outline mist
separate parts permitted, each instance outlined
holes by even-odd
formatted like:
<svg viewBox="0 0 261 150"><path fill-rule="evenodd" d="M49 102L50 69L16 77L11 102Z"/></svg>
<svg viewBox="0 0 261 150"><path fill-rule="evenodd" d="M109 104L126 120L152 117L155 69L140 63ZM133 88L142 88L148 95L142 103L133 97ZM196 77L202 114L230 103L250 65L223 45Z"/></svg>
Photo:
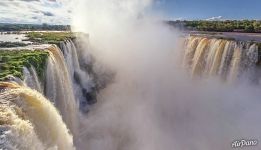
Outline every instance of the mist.
<svg viewBox="0 0 261 150"><path fill-rule="evenodd" d="M98 94L98 103L93 106L88 114L82 120L81 134L76 139L76 145L77 149L100 150L182 150L209 150L232 149L231 144L234 140L247 139L260 139L261 114L260 105L261 89L259 85L252 85L245 82L233 84L227 84L214 77L205 79L193 78L181 67L183 49L180 45L180 33L162 22L162 17L152 10L154 1L148 0L76 0L73 12L73 30L89 33L90 39L86 39L86 43L90 44L88 50L99 62L115 72L114 81ZM253 148L260 149L259 145Z"/></svg>

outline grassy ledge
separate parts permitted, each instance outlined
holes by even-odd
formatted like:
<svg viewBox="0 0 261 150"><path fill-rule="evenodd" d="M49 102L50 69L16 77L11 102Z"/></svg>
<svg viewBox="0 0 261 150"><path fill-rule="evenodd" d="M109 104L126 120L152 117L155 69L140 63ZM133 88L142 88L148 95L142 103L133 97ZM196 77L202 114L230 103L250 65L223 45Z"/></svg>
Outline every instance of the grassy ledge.
<svg viewBox="0 0 261 150"><path fill-rule="evenodd" d="M4 42L0 43L0 48L2 48L0 51L0 81L6 80L7 76L10 75L17 77L21 79L24 79L23 74L23 67L25 67L30 68L32 65L36 70L37 74L40 79L44 79L44 73L46 65L46 62L49 55L48 51L46 51L42 49L35 50L23 49L16 49L15 47L21 47L26 46L27 44L16 42ZM46 44L55 44L59 46L61 42L66 40L75 38L75 37L74 33L70 32L66 32L60 31L62 32L30 32L26 33L27 38L26 41L30 41L37 45ZM3 48L13 48L11 47L15 48L13 50L9 50Z"/></svg>
<svg viewBox="0 0 261 150"><path fill-rule="evenodd" d="M12 75L21 79L23 79L23 67L25 67L29 68L32 66L35 68L39 78L43 80L45 67L46 65L46 61L49 55L49 53L47 51L43 50L0 50L0 81L1 81L5 80L8 75Z"/></svg>
<svg viewBox="0 0 261 150"><path fill-rule="evenodd" d="M23 47L29 45L21 42L0 42L0 49L2 47L6 48L17 47Z"/></svg>
<svg viewBox="0 0 261 150"><path fill-rule="evenodd" d="M74 34L71 32L30 32L28 33L27 34L28 39L27 40L35 43L44 44L57 44L55 45L61 44L59 43L68 39L72 39L75 38Z"/></svg>

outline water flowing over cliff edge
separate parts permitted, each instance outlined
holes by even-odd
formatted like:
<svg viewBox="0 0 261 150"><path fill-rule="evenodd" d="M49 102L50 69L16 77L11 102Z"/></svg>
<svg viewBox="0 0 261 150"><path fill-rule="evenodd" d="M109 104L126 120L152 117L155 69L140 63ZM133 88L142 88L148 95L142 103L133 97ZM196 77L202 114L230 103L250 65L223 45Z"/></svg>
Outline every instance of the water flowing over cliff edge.
<svg viewBox="0 0 261 150"><path fill-rule="evenodd" d="M1 130L1 142L0 147L3 149L42 149L59 149L70 150L74 149L72 136L70 134L59 113L55 107L41 94L36 91L29 88L12 83L0 83L1 92L0 96L1 104L0 108Z"/></svg>
<svg viewBox="0 0 261 150"><path fill-rule="evenodd" d="M59 46L51 45L41 51L47 51L49 55L45 62L43 77L39 77L39 75L35 68L38 64L31 64L30 68L24 65L22 73L23 73L22 79L14 76L8 76L4 78L5 82L1 82L1 93L0 97L3 109L1 109L1 118L3 131L1 133L2 141L1 148L20 149L58 149L63 150L70 149L74 149L73 142L73 137L76 138L79 133L79 119L82 114L86 114L89 110L90 105L96 103L96 93L105 86L105 80L101 81L96 77L99 72L94 72L95 61L88 52L86 47L75 39L67 39L66 41L62 41ZM22 136L24 140L18 139ZM24 136L29 136L27 140ZM17 50L11 50L12 52ZM29 140L31 143L26 141Z"/></svg>
<svg viewBox="0 0 261 150"><path fill-rule="evenodd" d="M90 45L82 42L78 39L67 39L58 45L52 45L45 49L49 54L45 64L43 77L39 76L34 65L23 67L23 80L16 77L8 77L8 82L0 82L0 119L1 139L0 148L19 149L57 149L62 150L92 148L92 146L97 147L95 140L101 138L103 142L106 137L114 144L110 145L109 149L118 148L126 144L126 149L134 148L131 144L138 143L137 149L148 148L160 145L152 144L154 140L162 141L154 137L155 132L151 133L152 139L143 139L149 137L143 131L147 133L156 128L156 124L149 128L142 126L126 124L126 120L123 116L132 114L130 119L139 122L152 112L143 112L140 107L150 107L156 103L160 111L160 105L169 109L163 101L176 98L171 93L167 99L162 98L163 104L158 104L153 96L156 93L163 93L167 96L172 90L177 88L177 84L173 85L171 80L167 85L166 77L161 84L157 82L158 77L165 77L164 71L154 78L158 87L162 84L168 89L162 90L148 90L157 86L152 83L147 86L139 92L138 89L132 87L134 83L135 87L152 82L147 79L140 83L135 82L130 83L126 81L120 84L122 89L128 88L114 97L112 103L98 104L99 108L95 108L93 112L88 112L99 99L103 99L112 95L107 92L115 93L114 89L120 88L114 84L109 84L117 74L112 72L108 69L103 68L96 61L90 50ZM181 65L186 69L193 78L216 77L226 82L238 82L238 79L248 77L258 85L258 64L260 60L260 47L255 43L211 38L196 36L187 36L184 42L184 48L179 52L183 57ZM128 112L119 118L113 115L114 111L120 111L125 107L120 107L124 103L129 104L129 108L134 108L135 113L130 109L123 110ZM117 120L110 125L104 122L108 119L102 120L93 117L93 114L102 118L106 115L112 119ZM133 127L141 128L131 134ZM118 108L112 111L108 111L108 107ZM124 127L130 126L131 130L127 132ZM142 142L148 142L152 145L143 145ZM136 118L132 115L136 114L141 116ZM158 137L162 137L161 133L157 133ZM110 85L109 89L101 90ZM97 111L104 107L104 111ZM142 140L141 144L135 140ZM184 89L183 84L179 89ZM147 120L147 124L151 122L151 120ZM181 96L176 93L177 98ZM150 98L153 102L146 100ZM191 95L198 95L192 92ZM123 101L116 101L121 98ZM86 119L90 113L90 118ZM126 96L129 96L125 102ZM148 101L150 105L146 106ZM102 90L102 94L98 93ZM116 124L114 128L112 124ZM100 134L98 130L102 130ZM168 115L169 112L164 112ZM104 143L99 146L104 146ZM117 123L118 120L122 122Z"/></svg>
<svg viewBox="0 0 261 150"><path fill-rule="evenodd" d="M226 81L232 81L237 80L241 75L241 78L244 74L252 72L252 76L254 76L253 72L257 69L257 64L260 59L260 54L257 43L240 41L229 40L223 39L210 38L198 36L189 36L185 41L185 49L183 61L183 66L188 69L192 76L198 75L203 77L212 76L218 76L222 79Z"/></svg>

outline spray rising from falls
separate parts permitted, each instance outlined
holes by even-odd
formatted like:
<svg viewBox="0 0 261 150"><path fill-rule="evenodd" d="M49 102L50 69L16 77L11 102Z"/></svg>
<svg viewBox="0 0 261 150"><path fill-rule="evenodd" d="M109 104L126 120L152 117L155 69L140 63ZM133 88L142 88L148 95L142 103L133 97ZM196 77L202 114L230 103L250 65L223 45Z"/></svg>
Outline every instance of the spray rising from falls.
<svg viewBox="0 0 261 150"><path fill-rule="evenodd" d="M145 11L151 0L78 0L75 6L75 31L80 28L89 33L94 56L116 71L115 81L98 94L97 104L91 109L86 120L86 124L81 133L81 142L77 143L77 148L93 150L169 150L176 149L189 150L193 149L204 150L210 150L230 149L233 141L244 137L252 139L260 139L260 129L261 121L259 115L261 115L260 106L260 85L245 85L240 82L238 86L224 84L214 77L203 80L196 78L191 79L183 69L179 59L180 53L185 51L184 65L195 75L210 76L223 76L227 80L241 74L241 67L250 69L256 61L256 46L252 44L206 38L200 38L196 40L191 37L185 50L176 46L178 35L170 27L155 21L146 15Z"/></svg>
<svg viewBox="0 0 261 150"><path fill-rule="evenodd" d="M42 95L36 91L16 84L10 83L1 83L0 86L1 90L0 97L0 117L1 123L0 127L1 131L1 143L0 145L1 149L15 149L24 150L47 149L70 150L74 149L73 144L72 136L69 135L69 131L66 126L63 122L61 117L55 107L46 99Z"/></svg>
<svg viewBox="0 0 261 150"><path fill-rule="evenodd" d="M211 76L220 76L222 79L232 81L237 79L240 75L242 76L244 72L248 72L255 67L258 60L258 47L255 43L245 42L238 42L229 40L219 39L213 39L205 37L195 36L189 36L186 40L185 48L185 52L183 61L183 65L190 70L192 75Z"/></svg>
<svg viewBox="0 0 261 150"><path fill-rule="evenodd" d="M210 149L215 150L230 149L230 143L238 138L261 139L260 85L239 84L238 86L222 84L219 80L209 79L205 81L189 78L182 68L178 57L184 50L177 47L177 32L162 22L156 20L145 15L145 8L149 7L152 1L148 0L77 0L76 7L77 11L75 16L80 27L86 31L90 30L92 40L90 48L82 43L72 40L62 42L60 48L53 46L48 49L49 55L45 72L45 79L37 82L33 67L24 68L25 80L23 84L43 92L49 100L45 99L42 95L25 87L9 83L2 83L0 98L0 121L4 131L1 136L8 140L1 146L22 149L54 149L65 150L74 149L73 142L78 150L167 150L178 149L189 150L194 149L205 150ZM196 37L190 37L187 41L183 63L195 75L214 75L223 77L228 80L241 74L241 67L251 69L257 61L256 45L247 43ZM109 70L116 70L113 75L100 68L89 54L88 50L98 60L108 66ZM112 75L115 80L105 87ZM88 115L80 114L79 107L82 112L89 111ZM83 41L88 43L88 37ZM68 133L73 133L73 139ZM97 100L97 104L90 107ZM92 15L86 17L82 14ZM43 89L39 90L42 84Z"/></svg>
<svg viewBox="0 0 261 150"><path fill-rule="evenodd" d="M181 149L188 150L195 149L212 150L230 149L232 142L238 138L247 137L258 139L260 138L259 126L261 125L261 120L257 117L261 112L257 106L261 105L260 100L260 86L256 86L240 84L238 86L222 84L219 80L209 79L204 82L194 79L188 78L181 68L177 57L173 57L176 51L181 52L185 50L176 49L172 49L172 40L165 39L164 42L168 41L170 43L163 43L157 39L165 36L166 32L160 33L153 30L148 33L135 33L135 35L128 32L128 39L122 39L125 44L118 46L117 39L111 48L116 48L108 56L106 51L100 55L105 54L108 58L104 58L106 62L117 69L117 73L115 77L115 81L99 93L98 98L98 103L90 112L80 135L81 141L76 144L79 149L101 150L105 149L110 150L158 150ZM192 56L186 55L192 59L184 59L193 66L200 68L200 62L208 62L198 71L209 75L218 75L220 65L223 66L221 70L225 71L225 65L228 69L231 64L235 65L239 62L246 65L244 67L249 69L255 65L256 61L256 46L251 44L239 43L223 40L217 40L204 38L202 44L191 44L195 49ZM247 51L247 55L243 52L239 55L235 47L227 48L227 43L243 45L237 49L240 51ZM127 43L131 43L129 47L124 46ZM143 37L149 38L149 41L144 40ZM197 63L192 62L194 57ZM233 66L233 71L237 68ZM170 33L174 34L171 30Z"/></svg>

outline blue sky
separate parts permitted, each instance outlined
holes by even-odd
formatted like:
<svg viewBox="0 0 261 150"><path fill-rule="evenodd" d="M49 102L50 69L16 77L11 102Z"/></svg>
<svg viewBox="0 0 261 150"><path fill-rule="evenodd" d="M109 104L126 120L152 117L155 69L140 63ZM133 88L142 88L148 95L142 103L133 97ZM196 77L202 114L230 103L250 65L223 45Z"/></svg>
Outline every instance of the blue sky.
<svg viewBox="0 0 261 150"><path fill-rule="evenodd" d="M166 19L176 20L177 19L185 20L206 19L257 19L261 20L261 0L154 0L153 11L158 11L166 16L165 20ZM72 6L73 8L75 4L75 0L0 0L0 22L17 23L35 23L42 24L40 23L59 24L66 24L70 23L72 13L71 12ZM149 1L145 0L136 1L132 0L135 2ZM110 0L114 2L118 0ZM126 1L133 1L131 0L125 0ZM123 0L118 1L125 2Z"/></svg>
<svg viewBox="0 0 261 150"><path fill-rule="evenodd" d="M206 19L208 18L222 16L223 19L261 19L261 0L159 0L155 8L162 11L170 18L176 19L179 18L192 20L190 19Z"/></svg>

